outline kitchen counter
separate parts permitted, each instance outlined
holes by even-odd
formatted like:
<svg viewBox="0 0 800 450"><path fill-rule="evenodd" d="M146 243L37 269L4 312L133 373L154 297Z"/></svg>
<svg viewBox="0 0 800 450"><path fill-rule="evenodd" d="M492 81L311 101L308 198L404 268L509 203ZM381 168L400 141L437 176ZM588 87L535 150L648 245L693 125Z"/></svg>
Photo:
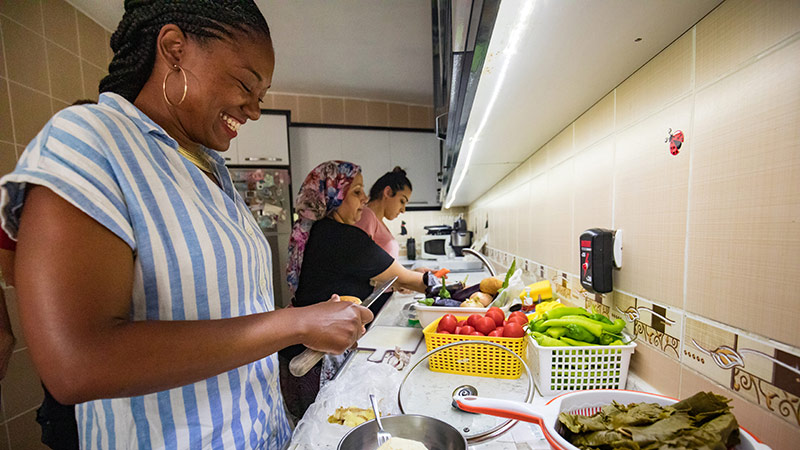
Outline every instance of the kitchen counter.
<svg viewBox="0 0 800 450"><path fill-rule="evenodd" d="M363 408L368 408L367 393L374 393L378 399L382 413L400 414L397 398L399 386L410 368L426 354L424 339L412 355L408 364L400 372L389 364L392 355L386 355L381 363L368 361L374 352L361 350L352 352L335 379L325 386L298 426L288 447L289 450L336 449L341 438L351 428L327 423L327 418L339 407L357 406ZM512 450L525 449L534 450L550 448L538 425L525 422L519 422L501 436L487 442L470 446L470 450ZM414 294L394 293L374 320L372 326L390 327L409 330L408 318L403 312L405 305L415 302ZM487 276L488 272L449 273L449 280L462 281L468 276L468 283L473 284ZM657 393L653 388L629 372L626 389ZM543 405L553 397L543 397L535 393L531 405ZM432 408L426 415L441 417ZM422 340L422 331L418 324L415 328ZM394 347L394 342L387 342L385 346L390 348ZM424 367L423 362L415 371Z"/></svg>
<svg viewBox="0 0 800 450"><path fill-rule="evenodd" d="M335 379L321 389L316 402L309 409L298 426L288 448L292 450L329 449L336 449L339 439L350 429L340 425L327 424L327 417L333 413L338 406L349 406L368 407L367 392L375 393L377 397L382 398L380 405L382 411L396 414L400 413L397 403L397 390L408 370L427 353L423 339L412 356L409 363L400 372L389 364L392 355L385 356L382 363L375 363L367 360L374 352L361 350L352 352ZM534 449L550 449L537 425L521 422L499 437L489 442L469 447L473 450L515 450L519 448ZM394 293L374 320L372 326L409 327L408 318L403 313L403 308L408 304L414 302L414 294L406 294ZM450 273L449 280L462 281L468 276L468 283L477 282L489 274L487 272ZM423 331L416 325L421 340ZM540 396L534 400L543 401ZM394 343L386 343L388 347Z"/></svg>

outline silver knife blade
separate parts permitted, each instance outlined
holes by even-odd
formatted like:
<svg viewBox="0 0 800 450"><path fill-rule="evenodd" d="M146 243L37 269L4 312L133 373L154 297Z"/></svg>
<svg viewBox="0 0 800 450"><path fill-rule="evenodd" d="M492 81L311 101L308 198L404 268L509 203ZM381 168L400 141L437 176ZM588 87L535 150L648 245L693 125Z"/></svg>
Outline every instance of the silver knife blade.
<svg viewBox="0 0 800 450"><path fill-rule="evenodd" d="M372 303L394 284L394 282L399 278L396 276L388 280L379 286L363 301L360 306L367 307Z"/></svg>
<svg viewBox="0 0 800 450"><path fill-rule="evenodd" d="M296 377L300 377L306 374L325 354L307 347L302 353L294 357L290 362L289 367L290 373ZM396 276L376 288L360 305L364 307L368 307L372 303L390 287L399 278Z"/></svg>

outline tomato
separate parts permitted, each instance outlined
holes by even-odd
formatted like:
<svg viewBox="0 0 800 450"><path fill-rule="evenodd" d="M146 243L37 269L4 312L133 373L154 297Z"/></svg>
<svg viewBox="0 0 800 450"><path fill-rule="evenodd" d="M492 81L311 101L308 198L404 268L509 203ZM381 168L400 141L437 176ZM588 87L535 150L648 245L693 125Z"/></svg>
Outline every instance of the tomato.
<svg viewBox="0 0 800 450"><path fill-rule="evenodd" d="M489 333L496 328L495 320L490 317L482 317L478 322L477 326L475 327L477 331L481 332L485 335Z"/></svg>
<svg viewBox="0 0 800 450"><path fill-rule="evenodd" d="M453 334L448 331L444 330L440 331L439 331L436 333L443 334Z"/></svg>
<svg viewBox="0 0 800 450"><path fill-rule="evenodd" d="M489 333L488 334L487 336L492 337L503 337L503 327L501 327L493 330Z"/></svg>
<svg viewBox="0 0 800 450"><path fill-rule="evenodd" d="M505 316L505 314L501 308L494 306L496 307L490 307L487 313L493 311L499 312L504 318Z"/></svg>
<svg viewBox="0 0 800 450"><path fill-rule="evenodd" d="M503 326L504 316L502 312L499 308L497 308L493 309L495 310L491 309L485 314L485 318L486 317L492 318L495 323L495 326Z"/></svg>
<svg viewBox="0 0 800 450"><path fill-rule="evenodd" d="M522 326L529 324L527 323L529 322L525 319L523 319L518 316L514 316L508 318L507 322L513 322L517 323Z"/></svg>
<svg viewBox="0 0 800 450"><path fill-rule="evenodd" d="M467 322L468 325L474 328L477 328L477 324L480 319L484 317L479 314L473 314L468 317Z"/></svg>
<svg viewBox="0 0 800 450"><path fill-rule="evenodd" d="M477 330L474 329L474 328L468 325L467 326L461 327L461 330L460 334L463 335L468 335Z"/></svg>
<svg viewBox="0 0 800 450"><path fill-rule="evenodd" d="M453 314L447 314L442 317L439 322L437 326L437 332L446 331L452 333L455 331L457 320Z"/></svg>
<svg viewBox="0 0 800 450"><path fill-rule="evenodd" d="M504 326L500 326L499 328L498 326L495 330L499 332L501 337L504 330Z"/></svg>
<svg viewBox="0 0 800 450"><path fill-rule="evenodd" d="M512 318L516 317L520 318L523 322L519 322L522 324L523 323L528 323L528 319L525 313L524 313L520 311L513 311L509 316L509 320Z"/></svg>
<svg viewBox="0 0 800 450"><path fill-rule="evenodd" d="M460 326L456 326L455 330L453 334L462 334L461 331L462 327Z"/></svg>
<svg viewBox="0 0 800 450"><path fill-rule="evenodd" d="M504 328L503 333L503 337L517 338L524 337L525 333L521 325L516 322L510 321Z"/></svg>
<svg viewBox="0 0 800 450"><path fill-rule="evenodd" d="M457 322L457 326L460 327L462 327L466 325L467 325L467 320L460 320Z"/></svg>
<svg viewBox="0 0 800 450"><path fill-rule="evenodd" d="M485 336L484 334L478 331L475 331L473 332L468 335L477 336Z"/></svg>

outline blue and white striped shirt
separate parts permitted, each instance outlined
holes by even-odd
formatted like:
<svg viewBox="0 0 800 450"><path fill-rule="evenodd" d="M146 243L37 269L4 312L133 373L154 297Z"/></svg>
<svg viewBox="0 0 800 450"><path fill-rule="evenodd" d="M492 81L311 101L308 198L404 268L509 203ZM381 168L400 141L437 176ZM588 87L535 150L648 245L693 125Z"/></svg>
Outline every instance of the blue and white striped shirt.
<svg viewBox="0 0 800 450"><path fill-rule="evenodd" d="M135 257L131 320L195 320L229 318L274 310L270 248L244 201L237 193L221 158L215 151L205 150L213 161L222 190L177 152L177 142L132 104L117 94L101 94L99 104L69 107L57 113L27 147L14 171L1 179L0 212L6 232L15 237L28 183L47 187L117 235L132 248ZM272 356L187 386L137 397L96 400L77 405L76 410L81 446L86 449L128 448L207 449L282 448L291 435L279 389L277 357Z"/></svg>

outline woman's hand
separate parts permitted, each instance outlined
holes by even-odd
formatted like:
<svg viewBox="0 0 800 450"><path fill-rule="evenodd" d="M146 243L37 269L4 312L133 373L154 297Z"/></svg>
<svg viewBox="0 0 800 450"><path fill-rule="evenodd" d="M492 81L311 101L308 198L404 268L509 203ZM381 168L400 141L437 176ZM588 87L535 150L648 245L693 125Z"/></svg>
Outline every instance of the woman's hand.
<svg viewBox="0 0 800 450"><path fill-rule="evenodd" d="M302 342L306 347L326 353L339 354L352 347L365 332L364 325L372 321L373 313L367 308L348 302L340 301L339 296L334 294L329 301L297 309L303 311L303 319L305 323Z"/></svg>

